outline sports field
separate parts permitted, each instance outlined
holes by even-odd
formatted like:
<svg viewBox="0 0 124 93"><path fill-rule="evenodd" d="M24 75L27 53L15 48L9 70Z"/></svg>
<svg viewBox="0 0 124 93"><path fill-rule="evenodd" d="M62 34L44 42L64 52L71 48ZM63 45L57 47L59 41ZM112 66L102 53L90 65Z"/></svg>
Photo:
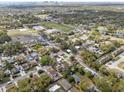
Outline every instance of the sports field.
<svg viewBox="0 0 124 93"><path fill-rule="evenodd" d="M56 23L52 22L42 22L41 25L47 27L45 28L56 29L61 31L65 31L65 32L69 31L73 29L73 27L63 24Z"/></svg>

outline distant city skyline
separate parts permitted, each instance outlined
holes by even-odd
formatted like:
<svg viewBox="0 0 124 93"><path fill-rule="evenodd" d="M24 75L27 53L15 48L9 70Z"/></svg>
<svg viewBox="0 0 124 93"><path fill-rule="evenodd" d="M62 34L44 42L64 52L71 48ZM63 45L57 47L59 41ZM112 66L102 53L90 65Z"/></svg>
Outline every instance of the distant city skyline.
<svg viewBox="0 0 124 93"><path fill-rule="evenodd" d="M57 1L62 2L60 1L69 2L124 2L124 0L0 0L0 2L30 2L34 1L32 2L37 1L37 2L44 1Z"/></svg>

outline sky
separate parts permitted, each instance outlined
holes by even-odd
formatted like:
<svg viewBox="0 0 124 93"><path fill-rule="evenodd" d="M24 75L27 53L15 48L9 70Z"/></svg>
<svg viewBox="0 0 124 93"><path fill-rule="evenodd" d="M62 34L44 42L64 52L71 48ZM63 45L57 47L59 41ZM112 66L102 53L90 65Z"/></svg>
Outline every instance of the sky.
<svg viewBox="0 0 124 93"><path fill-rule="evenodd" d="M124 0L0 0L0 2L1 2L5 1L3 2L8 1L12 1L21 2L25 2L29 1L27 2L34 1L67 1L65 2L69 1L68 2L72 1L73 2L77 1L82 2L124 2Z"/></svg>

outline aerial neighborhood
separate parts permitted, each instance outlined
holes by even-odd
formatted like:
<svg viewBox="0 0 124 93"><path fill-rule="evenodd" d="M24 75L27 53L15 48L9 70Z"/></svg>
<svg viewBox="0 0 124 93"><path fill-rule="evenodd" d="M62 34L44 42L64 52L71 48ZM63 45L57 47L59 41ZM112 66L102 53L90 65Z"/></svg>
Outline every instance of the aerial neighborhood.
<svg viewBox="0 0 124 93"><path fill-rule="evenodd" d="M77 3L68 4L68 8L64 3L59 5L54 6L54 4L50 6L33 6L29 8L19 6L19 7L14 6L4 8L0 8L0 45L0 92L124 92L124 21L124 10L113 6L96 6L86 7L82 5ZM45 1L44 4L48 4Z"/></svg>

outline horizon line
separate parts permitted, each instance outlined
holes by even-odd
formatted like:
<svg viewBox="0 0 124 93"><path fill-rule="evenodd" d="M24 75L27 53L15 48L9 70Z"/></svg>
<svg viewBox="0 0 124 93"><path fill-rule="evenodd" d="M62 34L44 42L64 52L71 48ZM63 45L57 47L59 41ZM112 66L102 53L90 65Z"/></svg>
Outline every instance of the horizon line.
<svg viewBox="0 0 124 93"><path fill-rule="evenodd" d="M115 3L124 2L124 0L0 0L0 2L82 2L86 3L84 2L91 3L89 2L93 3L92 2L100 3L104 2L102 3Z"/></svg>
<svg viewBox="0 0 124 93"><path fill-rule="evenodd" d="M89 3L122 3L123 2L124 4L124 1L0 1L1 2L76 2Z"/></svg>

